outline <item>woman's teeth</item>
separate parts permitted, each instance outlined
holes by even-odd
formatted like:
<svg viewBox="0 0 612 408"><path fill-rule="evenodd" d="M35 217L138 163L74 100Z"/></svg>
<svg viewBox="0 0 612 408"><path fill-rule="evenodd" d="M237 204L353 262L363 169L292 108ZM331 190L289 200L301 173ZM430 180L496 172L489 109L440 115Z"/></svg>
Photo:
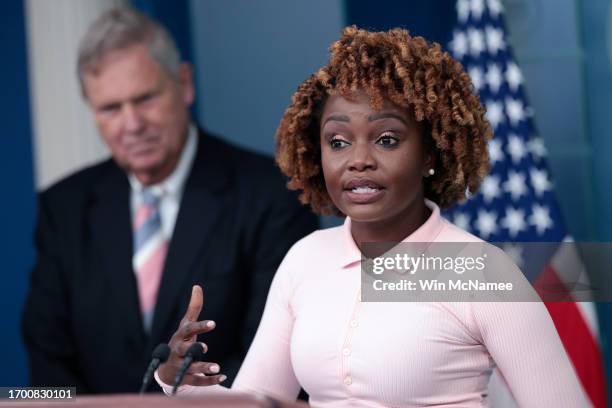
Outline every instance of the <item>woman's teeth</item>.
<svg viewBox="0 0 612 408"><path fill-rule="evenodd" d="M370 193L374 193L378 191L379 190L378 188L364 187L356 187L358 188L353 188L351 191L354 193L363 194Z"/></svg>

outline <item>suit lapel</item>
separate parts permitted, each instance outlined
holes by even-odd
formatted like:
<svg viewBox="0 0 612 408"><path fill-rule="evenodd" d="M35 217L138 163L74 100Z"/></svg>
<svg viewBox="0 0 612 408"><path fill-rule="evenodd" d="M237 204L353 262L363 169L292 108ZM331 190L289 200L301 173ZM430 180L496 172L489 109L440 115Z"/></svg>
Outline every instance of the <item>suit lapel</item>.
<svg viewBox="0 0 612 408"><path fill-rule="evenodd" d="M121 316L117 316L125 330L129 345L136 353L140 353L145 341L145 336L139 306L135 275L132 266L132 236L130 202L130 189L128 181L123 171L113 164L110 170L110 174L96 189L96 197L91 216L93 232L98 247L96 251L102 258L93 262L100 264L91 267L101 267L100 273L108 274L111 283L112 291L110 295L114 304L114 310L121 311Z"/></svg>
<svg viewBox="0 0 612 408"><path fill-rule="evenodd" d="M201 135L198 141L197 151L192 168L185 186L173 234L165 263L164 270L156 304L152 329L148 347L154 347L170 319L178 298L183 290L189 290L186 286L191 275L196 261L204 243L213 231L215 222L222 212L224 195L218 193L228 185L229 178L221 160L216 142L208 137Z"/></svg>

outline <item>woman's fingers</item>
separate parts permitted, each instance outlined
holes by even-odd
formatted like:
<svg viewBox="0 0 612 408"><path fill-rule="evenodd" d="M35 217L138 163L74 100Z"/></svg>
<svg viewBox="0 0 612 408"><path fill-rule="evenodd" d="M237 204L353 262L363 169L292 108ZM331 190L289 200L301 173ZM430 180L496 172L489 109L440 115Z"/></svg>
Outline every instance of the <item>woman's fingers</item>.
<svg viewBox="0 0 612 408"><path fill-rule="evenodd" d="M216 325L214 321L208 320L202 321L187 321L183 322L175 334L180 340L185 341L192 340L192 338L198 334L205 333L213 330Z"/></svg>
<svg viewBox="0 0 612 408"><path fill-rule="evenodd" d="M183 342L178 342L174 344L173 343L172 351L177 357L184 358L188 350L194 343L195 342L189 342L185 341ZM202 345L203 351L205 354L208 350L208 348L206 344L202 342L198 343Z"/></svg>
<svg viewBox="0 0 612 408"><path fill-rule="evenodd" d="M158 371L160 377L164 383L169 384L173 381L176 374L182 365L184 357L188 350L196 341L198 334L209 332L215 328L215 322L210 320L198 321L199 316L203 306L203 293L202 288L198 285L193 285L192 291L188 307L179 327L170 340L169 344L171 351L170 357L166 363L161 365ZM226 378L222 375L218 375L220 369L218 365L213 363L194 362L191 366L185 379L184 384L198 385L206 385L217 384ZM200 342L204 353L209 349L206 344ZM212 374L207 378L205 374Z"/></svg>
<svg viewBox="0 0 612 408"><path fill-rule="evenodd" d="M173 384L175 376L182 366L184 362L184 357L188 349L195 343L193 342L174 341L170 343L171 349L171 355L168 361L159 367L158 372L161 380L166 384ZM213 363L200 362L194 361L187 372L189 373L218 374L220 369L218 365ZM207 351L207 347L205 343L200 342L205 353Z"/></svg>
<svg viewBox="0 0 612 408"><path fill-rule="evenodd" d="M203 290L199 285L195 285L192 287L192 291L188 307L185 315L183 319L185 321L197 321L203 306Z"/></svg>
<svg viewBox="0 0 612 408"><path fill-rule="evenodd" d="M186 384L194 386L208 386L218 384L226 380L226 376L221 374L219 375L206 376L202 375L187 375L182 383L182 384Z"/></svg>
<svg viewBox="0 0 612 408"><path fill-rule="evenodd" d="M218 364L209 362L197 362L192 364L188 372L190 374L202 373L208 375L216 375L220 373L220 367Z"/></svg>

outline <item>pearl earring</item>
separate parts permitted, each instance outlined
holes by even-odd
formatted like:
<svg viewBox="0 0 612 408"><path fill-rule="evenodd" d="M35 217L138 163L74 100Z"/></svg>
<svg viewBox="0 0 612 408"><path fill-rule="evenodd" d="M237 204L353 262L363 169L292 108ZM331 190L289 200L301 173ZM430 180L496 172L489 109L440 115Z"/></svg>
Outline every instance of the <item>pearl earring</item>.
<svg viewBox="0 0 612 408"><path fill-rule="evenodd" d="M430 168L428 172L430 176L433 176L435 174L435 170L432 168Z"/></svg>

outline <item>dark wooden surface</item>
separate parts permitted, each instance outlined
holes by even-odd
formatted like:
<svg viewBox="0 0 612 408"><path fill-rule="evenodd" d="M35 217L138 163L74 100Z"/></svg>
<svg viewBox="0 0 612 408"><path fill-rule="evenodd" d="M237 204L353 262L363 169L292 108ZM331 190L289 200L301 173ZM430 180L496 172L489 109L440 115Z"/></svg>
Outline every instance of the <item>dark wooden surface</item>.
<svg viewBox="0 0 612 408"><path fill-rule="evenodd" d="M82 407L89 408L159 408L163 407L168 408L212 407L219 408L305 408L309 406L302 402L286 402L237 393L235 395L201 396L188 397L190 396L170 397L158 394L141 396L133 394L115 395L77 396L72 400L54 401L50 400L40 401L17 401L4 399L0 400L0 407L59 407L78 408Z"/></svg>

